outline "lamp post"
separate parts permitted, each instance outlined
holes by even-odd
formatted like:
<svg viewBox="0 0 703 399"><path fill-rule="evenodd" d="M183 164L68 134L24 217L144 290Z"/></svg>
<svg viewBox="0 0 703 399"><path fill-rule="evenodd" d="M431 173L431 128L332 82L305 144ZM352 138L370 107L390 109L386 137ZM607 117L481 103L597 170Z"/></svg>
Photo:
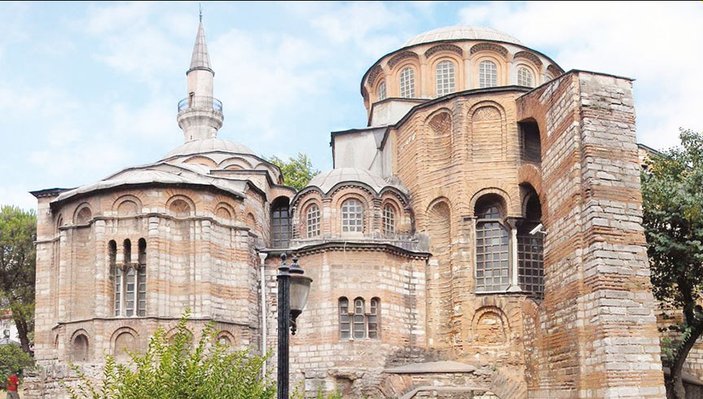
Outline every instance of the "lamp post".
<svg viewBox="0 0 703 399"><path fill-rule="evenodd" d="M294 336L297 330L296 319L301 313L306 303L312 279L303 275L305 271L297 264L298 258L293 256L293 262L290 266L286 265L286 253L281 255L281 263L277 277L278 289L278 357L277 380L277 399L289 399L289 328Z"/></svg>

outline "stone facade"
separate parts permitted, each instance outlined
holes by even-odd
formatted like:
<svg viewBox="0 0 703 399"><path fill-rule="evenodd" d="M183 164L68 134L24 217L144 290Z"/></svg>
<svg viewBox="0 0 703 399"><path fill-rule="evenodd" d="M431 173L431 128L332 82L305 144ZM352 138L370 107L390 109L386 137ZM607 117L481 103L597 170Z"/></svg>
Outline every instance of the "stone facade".
<svg viewBox="0 0 703 399"><path fill-rule="evenodd" d="M335 169L317 176L299 192L285 186L279 170L244 147L215 137L223 119L222 105L212 97L212 73L201 25L191 68L200 82L179 105L179 119L186 143L154 164L125 170L101 182L71 190L50 189L38 192L37 295L37 358L44 371L30 382L30 397L61 397L55 381L67 377L65 365L69 359L96 370L105 354L143 348L156 327L172 328L185 307L192 310L190 327L195 335L210 320L232 346L270 352L276 348L276 274L281 252L294 253L314 283L291 344L291 379L313 397L318 390L341 392L344 397L403 398L664 398L664 392L657 327L642 229L638 155L630 79L575 70L564 73L550 58L499 32L476 28L454 28L421 35L378 60L362 79L361 90L368 112L369 127L331 133Z"/></svg>

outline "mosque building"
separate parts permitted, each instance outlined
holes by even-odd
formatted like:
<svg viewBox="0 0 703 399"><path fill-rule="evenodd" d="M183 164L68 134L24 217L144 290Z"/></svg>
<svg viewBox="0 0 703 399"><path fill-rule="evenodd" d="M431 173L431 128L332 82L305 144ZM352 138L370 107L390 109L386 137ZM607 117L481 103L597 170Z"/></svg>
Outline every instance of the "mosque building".
<svg viewBox="0 0 703 399"><path fill-rule="evenodd" d="M187 307L191 310L189 327L196 336L208 322L214 322L220 342L261 351L276 348L276 276L281 253L294 254L314 283L296 335L291 338L291 381L302 383L308 393L340 391L345 398L661 398L665 396L658 334L641 218L640 172L631 79L590 71L564 70L549 57L494 29L458 26L439 29L416 36L376 61L361 78L360 93L367 111L367 127L331 132L333 169L317 175L300 192L286 185L280 169L244 146L217 137L224 120L223 104L214 97L214 76L201 21L187 74L187 97L178 103L177 120L185 142L154 163L125 169L97 182L71 189L49 189L32 192L38 198L36 317L35 356L42 370L26 397L61 398L60 380L68 363L99 366L107 353L123 359L126 350L143 350L157 327L171 331Z"/></svg>

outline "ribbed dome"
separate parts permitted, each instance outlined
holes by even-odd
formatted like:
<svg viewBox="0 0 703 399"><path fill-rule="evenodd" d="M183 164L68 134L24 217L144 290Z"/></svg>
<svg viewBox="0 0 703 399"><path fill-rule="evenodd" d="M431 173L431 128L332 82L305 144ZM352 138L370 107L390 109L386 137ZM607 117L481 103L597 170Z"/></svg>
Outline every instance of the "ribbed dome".
<svg viewBox="0 0 703 399"><path fill-rule="evenodd" d="M168 153L163 159L167 159L175 156L192 155L210 152L220 152L240 154L255 154L247 147L240 144L217 138L207 138L209 139L195 140L187 142Z"/></svg>
<svg viewBox="0 0 703 399"><path fill-rule="evenodd" d="M437 29L420 34L412 38L405 43L402 47L445 40L459 40L463 39L480 40L488 40L506 42L522 45L520 41L514 37L502 32L490 28L463 26L451 26Z"/></svg>
<svg viewBox="0 0 703 399"><path fill-rule="evenodd" d="M406 194L408 191L397 179L385 178L373 174L369 171L364 169L350 168L337 168L317 175L309 182L308 186L317 186L324 194L330 191L336 184L344 182L358 182L363 183L369 186L378 193L385 187L393 187Z"/></svg>

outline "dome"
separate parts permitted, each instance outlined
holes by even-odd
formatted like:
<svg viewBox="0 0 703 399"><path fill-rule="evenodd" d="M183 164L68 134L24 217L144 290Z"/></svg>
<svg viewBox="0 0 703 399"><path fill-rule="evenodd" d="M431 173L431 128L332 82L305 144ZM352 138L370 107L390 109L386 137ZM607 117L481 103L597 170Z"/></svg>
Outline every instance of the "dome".
<svg viewBox="0 0 703 399"><path fill-rule="evenodd" d="M324 193L328 193L336 184L344 182L358 182L366 184L378 193L386 187L392 187L397 189L403 193L409 192L397 179L389 178L385 178L373 174L368 170L353 168L338 168L317 175L309 182L308 187L315 186L319 188Z"/></svg>
<svg viewBox="0 0 703 399"><path fill-rule="evenodd" d="M477 40L486 40L506 42L515 44L522 45L520 41L514 37L505 33L490 28L461 26L451 26L432 30L418 35L408 40L402 47L447 40L460 40L464 39Z"/></svg>
<svg viewBox="0 0 703 399"><path fill-rule="evenodd" d="M240 144L217 138L210 138L206 139L188 141L170 152L163 158L166 159L177 156L192 155L213 152L219 152L255 155L248 147Z"/></svg>

